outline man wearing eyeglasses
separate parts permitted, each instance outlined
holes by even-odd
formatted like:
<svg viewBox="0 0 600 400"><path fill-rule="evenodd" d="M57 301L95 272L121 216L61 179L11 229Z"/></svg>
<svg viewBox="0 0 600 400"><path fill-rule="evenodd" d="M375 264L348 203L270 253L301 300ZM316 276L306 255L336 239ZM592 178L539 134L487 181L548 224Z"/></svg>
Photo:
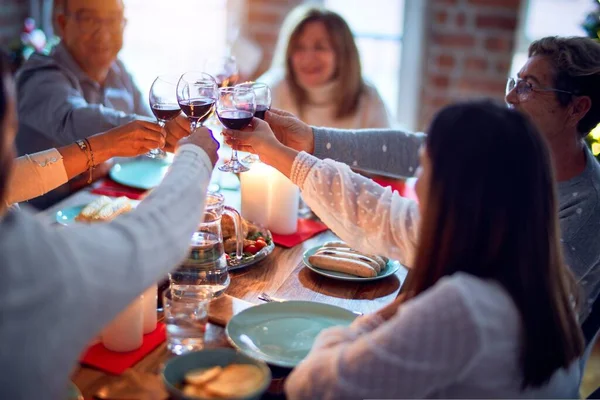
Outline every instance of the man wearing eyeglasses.
<svg viewBox="0 0 600 400"><path fill-rule="evenodd" d="M147 96L139 91L124 65L117 57L123 45L123 35L126 24L123 0L57 0L55 4L56 26L61 38L61 43L55 47L49 56L35 54L25 64L17 75L18 107L20 124L16 142L19 156L73 143L78 140L137 119L151 117ZM44 208L59 200L81 185L81 182L71 182L71 187L65 185L46 195L30 202L37 207ZM167 143L172 144L189 133L185 128L187 124L183 118L181 122L174 120L166 125ZM96 169L97 175L107 172L108 167Z"/></svg>
<svg viewBox="0 0 600 400"><path fill-rule="evenodd" d="M580 318L582 322L588 317L592 303L600 293L600 166L582 140L600 121L600 43L581 37L568 38L548 37L532 43L529 49L529 59L516 78L508 79L506 98L508 105L529 116L546 140L551 151L558 185L561 238L565 258L583 290ZM310 127L293 117L270 112L266 119L280 141L293 148L309 152L320 158L330 158L373 173L412 176L418 166L418 150L424 140L424 135L392 130L336 130L320 127ZM509 153L505 162L511 162Z"/></svg>

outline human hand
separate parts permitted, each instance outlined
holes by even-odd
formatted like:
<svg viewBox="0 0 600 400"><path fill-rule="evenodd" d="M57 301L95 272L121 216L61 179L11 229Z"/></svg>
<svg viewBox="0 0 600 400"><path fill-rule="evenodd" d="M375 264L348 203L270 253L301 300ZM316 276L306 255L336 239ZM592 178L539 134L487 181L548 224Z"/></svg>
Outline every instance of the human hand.
<svg viewBox="0 0 600 400"><path fill-rule="evenodd" d="M187 118L181 113L180 115L166 123L164 128L166 133L166 142L165 151L174 152L177 147L177 144L179 140L189 135L190 135L190 124Z"/></svg>
<svg viewBox="0 0 600 400"><path fill-rule="evenodd" d="M385 320L389 320L397 313L399 306L405 302L407 297L405 292L401 294L399 294L393 302L385 306L376 313Z"/></svg>
<svg viewBox="0 0 600 400"><path fill-rule="evenodd" d="M108 159L112 157L131 157L143 154L152 149L165 147L165 140L161 128L158 124L146 121L136 120L88 138L91 149L95 154L98 154L98 159Z"/></svg>
<svg viewBox="0 0 600 400"><path fill-rule="evenodd" d="M277 153L277 149L284 146L276 137L274 133L266 122L257 118L253 118L251 124L247 127L241 130L224 129L223 134L225 137L225 142L229 145L238 150L258 154L262 160L268 163Z"/></svg>
<svg viewBox="0 0 600 400"><path fill-rule="evenodd" d="M219 143L214 138L211 131L205 127L200 127L195 130L192 134L183 138L178 141L176 148L185 144L192 144L202 148L206 152L210 159L213 166L215 165L218 160L218 156L217 151L219 148Z"/></svg>
<svg viewBox="0 0 600 400"><path fill-rule="evenodd" d="M270 126L276 137L281 143L298 151L304 151L312 154L314 151L314 135L311 127L300 120L293 114L283 110L277 109L272 109L266 112L265 120Z"/></svg>

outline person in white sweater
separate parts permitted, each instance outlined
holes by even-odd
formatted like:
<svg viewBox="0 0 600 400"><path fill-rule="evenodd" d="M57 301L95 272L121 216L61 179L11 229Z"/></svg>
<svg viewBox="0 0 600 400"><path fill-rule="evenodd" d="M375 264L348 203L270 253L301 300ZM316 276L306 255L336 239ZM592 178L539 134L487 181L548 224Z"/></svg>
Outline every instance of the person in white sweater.
<svg viewBox="0 0 600 400"><path fill-rule="evenodd" d="M0 54L0 267L1 274L0 306L0 371L0 399L44 399L57 400L66 398L69 377L81 353L93 337L140 293L180 263L189 248L189 241L203 215L206 191L217 156L218 143L206 128L199 129L188 137L180 140L172 166L161 184L134 210L108 223L74 226L67 228L46 224L27 210L15 211L4 206L15 157L14 141L17 125L13 84L5 58Z"/></svg>
<svg viewBox="0 0 600 400"><path fill-rule="evenodd" d="M322 7L310 4L299 6L290 12L283 23L270 70L256 80L268 84L272 91L272 106L292 112L310 125L350 129L367 128L387 128L392 125L384 103L374 86L366 82L362 77L359 53L351 31L344 19L339 14Z"/></svg>
<svg viewBox="0 0 600 400"><path fill-rule="evenodd" d="M352 172L348 166L331 160L322 160L280 144L266 122L254 119L251 127L241 131L225 131L227 139L253 148L264 162L273 165L301 188L308 206L343 240L353 248L394 258L413 267L413 276L408 282L405 294L375 314L360 317L347 328L336 327L321 332L307 358L297 366L286 381L285 389L289 399L447 398L577 398L580 375L578 360L583 351L583 340L572 301L578 298L575 283L563 260L559 238L555 186L549 151L534 126L520 113L485 101L447 106L435 117L421 150L417 189L419 204Z"/></svg>

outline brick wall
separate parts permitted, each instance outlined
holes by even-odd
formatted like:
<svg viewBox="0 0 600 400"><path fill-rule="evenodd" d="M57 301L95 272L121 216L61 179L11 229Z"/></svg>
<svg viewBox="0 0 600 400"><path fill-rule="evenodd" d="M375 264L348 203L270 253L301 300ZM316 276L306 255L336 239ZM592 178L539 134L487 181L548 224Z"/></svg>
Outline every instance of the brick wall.
<svg viewBox="0 0 600 400"><path fill-rule="evenodd" d="M455 100L467 97L491 97L502 101L512 58L514 37L521 0L428 0L428 19L431 23L428 28L424 58L423 88L421 98L420 129L426 128L435 112L441 107Z"/></svg>
<svg viewBox="0 0 600 400"><path fill-rule="evenodd" d="M300 0L247 0L247 24L244 31L263 48L263 59L255 74L254 78L260 75L267 70L270 65L275 45L277 41L280 28L285 16L295 7L304 1Z"/></svg>
<svg viewBox="0 0 600 400"><path fill-rule="evenodd" d="M5 48L13 44L15 40L18 40L22 27L23 22L27 15L29 10L29 6L27 0L0 0L0 46Z"/></svg>
<svg viewBox="0 0 600 400"><path fill-rule="evenodd" d="M427 128L434 113L443 106L455 100L467 97L492 97L502 101L506 80L512 59L514 38L521 0L405 0L409 1L428 1L426 21L428 22L424 51L424 68L422 82L421 108L419 114L419 129ZM257 72L257 77L269 66L281 23L286 14L302 0L248 0L247 33L260 44L264 52L263 62Z"/></svg>

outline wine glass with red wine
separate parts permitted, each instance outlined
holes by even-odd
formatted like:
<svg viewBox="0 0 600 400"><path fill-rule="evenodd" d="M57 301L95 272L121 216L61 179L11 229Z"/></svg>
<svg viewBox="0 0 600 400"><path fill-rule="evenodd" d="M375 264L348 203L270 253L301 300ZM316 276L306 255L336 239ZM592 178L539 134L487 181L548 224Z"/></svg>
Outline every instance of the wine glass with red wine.
<svg viewBox="0 0 600 400"><path fill-rule="evenodd" d="M251 88L235 86L237 87L228 87L220 88L216 108L217 116L224 127L229 129L240 130L244 128L250 124L254 116L256 109L256 98L254 92ZM218 168L222 171L238 173L247 171L250 169L238 161L237 151L234 146L232 150L232 155L231 160Z"/></svg>
<svg viewBox="0 0 600 400"><path fill-rule="evenodd" d="M253 116L263 120L264 120L266 111L270 109L272 100L271 89L267 84L258 82L250 82L252 81L239 84L238 87L246 87L250 88L254 91L256 99L256 110ZM250 154L243 159L242 160L243 163L251 164L260 161L258 156L255 154Z"/></svg>
<svg viewBox="0 0 600 400"><path fill-rule="evenodd" d="M227 87L234 86L237 82L239 78L237 62L234 56L225 56L223 57L210 58L205 61L204 70L205 71L214 77L219 87Z"/></svg>
<svg viewBox="0 0 600 400"><path fill-rule="evenodd" d="M206 73L198 71L191 71L182 75L177 85L176 92L176 97L180 108L187 117L190 122L190 128L192 132L199 126L203 126L204 122L210 117L216 101L218 88L215 79L210 75Z"/></svg>
<svg viewBox="0 0 600 400"><path fill-rule="evenodd" d="M149 101L151 109L157 120L162 129L167 122L177 117L181 111L177 101L176 92L176 88L179 76L166 73L157 77L152 84L149 95ZM167 154L161 149L157 148L149 151L146 155L151 158L163 159Z"/></svg>

